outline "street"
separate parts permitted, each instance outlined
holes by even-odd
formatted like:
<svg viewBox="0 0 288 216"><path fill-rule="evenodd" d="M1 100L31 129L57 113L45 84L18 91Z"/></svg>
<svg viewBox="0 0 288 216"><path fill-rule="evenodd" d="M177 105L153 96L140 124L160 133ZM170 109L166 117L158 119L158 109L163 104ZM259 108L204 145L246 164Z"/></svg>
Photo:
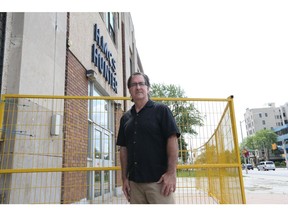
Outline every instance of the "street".
<svg viewBox="0 0 288 216"><path fill-rule="evenodd" d="M247 175L245 170L242 171L243 175L244 184L246 199L246 204L288 204L288 168L278 168L274 171L259 171L254 168L254 170L248 170Z"/></svg>

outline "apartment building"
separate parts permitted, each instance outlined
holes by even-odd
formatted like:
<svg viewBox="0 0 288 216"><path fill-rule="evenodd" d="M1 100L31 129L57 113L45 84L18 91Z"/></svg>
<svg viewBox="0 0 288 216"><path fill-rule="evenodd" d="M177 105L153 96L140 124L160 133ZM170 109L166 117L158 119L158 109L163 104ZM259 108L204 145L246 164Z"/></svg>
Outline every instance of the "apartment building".
<svg viewBox="0 0 288 216"><path fill-rule="evenodd" d="M275 106L275 103L269 103L267 107L249 109L248 107L245 112L244 117L245 123L247 136L250 136L254 134L258 131L264 129L271 129L282 126L288 123L287 115L288 107L288 103L282 106L278 107Z"/></svg>

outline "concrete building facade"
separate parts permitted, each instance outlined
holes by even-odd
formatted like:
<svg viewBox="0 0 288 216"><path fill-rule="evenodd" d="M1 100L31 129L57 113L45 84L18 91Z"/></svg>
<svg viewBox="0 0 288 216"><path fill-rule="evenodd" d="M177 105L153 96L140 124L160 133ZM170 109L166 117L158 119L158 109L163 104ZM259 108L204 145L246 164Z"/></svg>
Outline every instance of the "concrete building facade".
<svg viewBox="0 0 288 216"><path fill-rule="evenodd" d="M245 113L244 116L245 123L247 136L250 136L254 134L258 131L264 129L271 129L285 125L287 122L287 104L284 106L277 107L276 108L275 103L269 103L267 107L259 108L255 108L251 109L247 108Z"/></svg>
<svg viewBox="0 0 288 216"><path fill-rule="evenodd" d="M0 13L0 50L1 94L15 94L69 96L128 96L126 81L132 72L138 71L144 72L136 46L135 32L131 15L130 13L107 12L83 13L12 13ZM86 109L89 115L85 113L73 122L72 118L61 119L65 125L83 125L84 121L89 125L85 128L81 127L76 129L67 127L59 136L65 136L65 142L58 150L58 155L45 154L46 159L55 165L55 159L58 167L68 167L72 165L81 166L94 166L90 159L85 156L76 159L68 156L73 151L93 152L99 148L109 147L111 156L109 161L104 161L114 166L117 160L115 156L117 150L114 142L115 134L111 132L117 128L117 122L120 117L109 112L102 113L110 120L104 123L99 121L89 114L94 106L87 101L83 103L75 102L71 104L63 103L63 109L77 108L75 110ZM86 185L86 182L93 181L97 177L95 173L77 175L68 173L59 173L54 176L56 188L51 195L56 199L56 203L70 203L71 197L77 195L77 202L83 203L105 193L115 193L115 183L117 176L108 176L109 184L105 184L100 191L95 191L91 182L91 188L72 188L64 190L60 188L68 188L76 178L80 185ZM12 191L4 195L8 197L5 203L30 203L32 191L28 190L20 199ZM0 178L0 187L14 188L19 180L12 173L8 181ZM91 142L90 136L109 137L109 142L103 142L102 146ZM111 110L115 104L106 101L101 104ZM130 102L125 102L121 105L123 112L129 108ZM23 184L32 182L35 177L31 174ZM14 160L8 168L17 170L17 164ZM21 143L14 142L12 151L17 149ZM52 113L56 110L50 107L43 107ZM1 142L0 151L4 151L5 143ZM53 137L45 137L45 139L53 141ZM40 197L37 202L41 203L41 195L32 197ZM24 163L29 161L28 156ZM47 163L47 168L52 164Z"/></svg>

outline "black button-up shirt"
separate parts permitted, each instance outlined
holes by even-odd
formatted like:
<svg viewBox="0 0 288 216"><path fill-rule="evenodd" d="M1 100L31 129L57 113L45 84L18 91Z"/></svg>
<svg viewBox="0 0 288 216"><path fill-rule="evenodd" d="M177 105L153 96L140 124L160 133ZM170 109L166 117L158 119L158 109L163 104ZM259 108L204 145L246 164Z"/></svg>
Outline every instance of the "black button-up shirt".
<svg viewBox="0 0 288 216"><path fill-rule="evenodd" d="M180 133L170 109L166 105L149 100L143 108L136 114L135 105L127 112L121 118L119 131L117 139L117 145L127 147L128 155L128 179L136 182L155 182L159 180L161 176L166 172L168 164L167 153L167 140L171 135L176 134L179 138Z"/></svg>

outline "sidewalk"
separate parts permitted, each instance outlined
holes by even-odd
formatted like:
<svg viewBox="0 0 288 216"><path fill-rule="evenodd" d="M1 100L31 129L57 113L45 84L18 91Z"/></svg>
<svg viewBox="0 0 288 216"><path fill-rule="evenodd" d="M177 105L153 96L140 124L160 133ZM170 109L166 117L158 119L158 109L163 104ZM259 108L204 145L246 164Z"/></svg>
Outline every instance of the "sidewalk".
<svg viewBox="0 0 288 216"><path fill-rule="evenodd" d="M288 204L288 173L287 169L282 169L280 168L275 171L258 171L257 169L249 170L247 175L243 170L244 188L245 188L246 202L248 204Z"/></svg>

